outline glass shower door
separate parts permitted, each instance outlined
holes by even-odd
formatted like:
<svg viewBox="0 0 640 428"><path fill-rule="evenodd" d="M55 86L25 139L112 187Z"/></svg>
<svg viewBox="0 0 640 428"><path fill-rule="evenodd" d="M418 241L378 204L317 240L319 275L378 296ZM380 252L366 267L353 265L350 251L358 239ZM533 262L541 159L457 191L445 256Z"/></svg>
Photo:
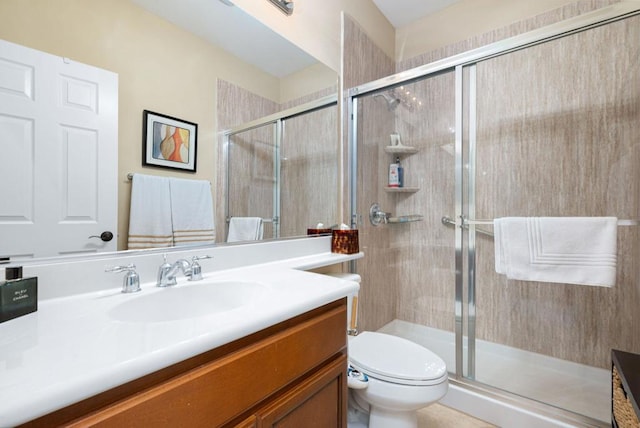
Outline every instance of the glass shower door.
<svg viewBox="0 0 640 428"><path fill-rule="evenodd" d="M226 211L227 232L229 219L233 217L259 217L263 218L263 238L275 238L279 236L278 226L279 212L279 154L278 137L280 126L278 122L273 122L261 126L229 135L227 150L227 174Z"/></svg>
<svg viewBox="0 0 640 428"><path fill-rule="evenodd" d="M468 122L472 128L465 134L468 138L463 215L470 220L490 220L485 224L468 222L466 277L469 338L467 376L485 384L602 421L610 419L610 349L626 348L637 339L629 323L639 324L637 311L623 302L637 300L640 293L635 283L634 261L638 255L637 232L631 228L618 227L618 280L614 288L510 280L496 273L491 220L500 217L576 216L581 217L613 216L620 218L638 218L640 172L637 167L640 156L636 131L640 125L639 106L640 80L634 71L639 65L640 18L633 17L485 60L464 68L469 82Z"/></svg>
<svg viewBox="0 0 640 428"><path fill-rule="evenodd" d="M287 214L280 219L280 236L286 237L306 235L307 229L321 223L328 227L340 221L338 211L338 157L339 151L336 137L337 104L331 104L324 107L282 119L282 141L280 147L280 211Z"/></svg>
<svg viewBox="0 0 640 428"><path fill-rule="evenodd" d="M349 114L353 119L351 126L352 185L351 189L352 219L360 231L360 246L367 256L357 262L357 272L363 277L359 298L360 330L377 330L409 339L430 349L444 360L450 372L456 372L455 326L462 327L462 318L456 319L456 310L462 310L462 302L453 307L456 272L453 255L455 251L454 235L461 233L443 225L442 216L455 216L455 129L456 123L455 72L450 68L403 83L385 87L353 97ZM404 188L389 188L388 167L398 156L404 168ZM370 222L370 209L374 203L388 216L387 222ZM397 135L402 145L396 145Z"/></svg>

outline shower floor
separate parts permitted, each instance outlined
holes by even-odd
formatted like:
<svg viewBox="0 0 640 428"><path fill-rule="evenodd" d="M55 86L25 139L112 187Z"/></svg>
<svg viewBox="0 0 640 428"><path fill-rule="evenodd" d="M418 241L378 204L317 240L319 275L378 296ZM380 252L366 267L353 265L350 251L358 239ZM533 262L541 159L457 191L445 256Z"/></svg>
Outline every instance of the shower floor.
<svg viewBox="0 0 640 428"><path fill-rule="evenodd" d="M538 354L481 340L476 340L476 354L475 379L481 383L583 415L605 422L610 422L611 379L609 371ZM441 357L451 372L455 372L455 346L454 333L423 326L395 319L378 331L405 338L426 347Z"/></svg>

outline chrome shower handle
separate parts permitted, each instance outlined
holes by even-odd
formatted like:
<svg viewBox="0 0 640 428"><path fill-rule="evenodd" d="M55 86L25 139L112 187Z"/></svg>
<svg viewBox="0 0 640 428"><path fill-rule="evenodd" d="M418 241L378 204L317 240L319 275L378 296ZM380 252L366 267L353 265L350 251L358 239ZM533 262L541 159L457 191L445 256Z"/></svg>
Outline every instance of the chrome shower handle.
<svg viewBox="0 0 640 428"><path fill-rule="evenodd" d="M386 212L382 211L377 203L373 203L370 208L369 214L369 218L372 225L377 226L381 224L385 224L388 223L388 220L391 215L391 213Z"/></svg>

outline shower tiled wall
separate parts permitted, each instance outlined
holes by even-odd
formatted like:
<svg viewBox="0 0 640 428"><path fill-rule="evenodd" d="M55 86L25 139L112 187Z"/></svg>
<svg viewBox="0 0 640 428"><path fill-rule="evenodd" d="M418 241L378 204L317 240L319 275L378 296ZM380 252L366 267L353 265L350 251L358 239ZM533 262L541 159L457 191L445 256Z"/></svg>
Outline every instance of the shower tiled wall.
<svg viewBox="0 0 640 428"><path fill-rule="evenodd" d="M339 148L337 135L338 111L337 104L329 107L291 118L284 121L281 151L281 212L281 236L285 237L305 235L308 227L315 227L318 223L322 223L327 227L342 221L338 216L338 197L337 193L339 172L338 165Z"/></svg>
<svg viewBox="0 0 640 428"><path fill-rule="evenodd" d="M217 114L218 130L224 130L274 113L279 110L279 104L255 94L229 82L219 79L217 86ZM216 242L226 242L225 209L226 170L224 148L222 136L218 135L217 162L217 186L215 208ZM248 155L246 160L247 166L243 171L237 173L250 174L251 170L249 166L250 160ZM269 142L270 135L261 135L259 140ZM238 179L238 182L250 182L250 176L246 175L244 180ZM248 200L248 196L240 199ZM236 190L240 192L241 188Z"/></svg>
<svg viewBox="0 0 640 428"><path fill-rule="evenodd" d="M630 46L628 41L640 41L638 20L624 23L624 29L609 33L614 27L605 27L550 44L496 58L478 65L478 200L477 217L559 215L591 216L606 215L639 219L640 175L637 130L640 126L638 45ZM419 114L399 106L394 118L379 101L363 98L359 118L359 212L365 216L360 231L366 258L357 264L363 279L360 308L360 329L375 329L395 318L451 331L454 327L454 231L440 222L441 216L454 214L453 100L454 80L446 73L408 87L424 105ZM618 283L613 289L595 287L507 281L494 273L493 240L478 235L477 273L477 338L608 369L610 347L640 352L640 339L633 332L640 328L640 318L634 310L640 302L638 271L640 253L637 227L620 227ZM603 7L617 1L580 1L511 26L396 64L398 72ZM382 151L392 131L400 132L405 144L419 147L419 153L403 158L407 185L421 188L412 195L392 195L382 192L391 156ZM370 202L379 202L384 210L399 214L424 214L423 222L372 227L366 218ZM345 55L357 53L360 45L370 43L355 27L357 37L345 38ZM345 82L360 71L344 67L345 88L364 83L355 77L351 86ZM560 76L546 99L539 98L553 77ZM583 63L602 65L583 67Z"/></svg>
<svg viewBox="0 0 640 428"><path fill-rule="evenodd" d="M388 164L381 158L382 147L388 143L390 133L394 131L393 117L382 100L367 99L361 110L367 113L367 117L359 116L359 123L367 126L358 128L359 142L359 168L357 181L360 194L358 200L362 219L358 222L360 249L367 255L357 262L357 271L362 277L362 284L359 296L359 330L374 330L394 319L396 314L398 271L395 267L398 251L391 243L391 231L386 227L375 227L370 224L368 217L369 206L374 202L378 202L384 210L391 208L392 198L382 190L386 182ZM353 19L345 15L343 22L344 27L343 80L345 88L350 88L394 73L394 63L374 44ZM351 209L347 207L344 212L349 213ZM345 148L347 137L345 132Z"/></svg>

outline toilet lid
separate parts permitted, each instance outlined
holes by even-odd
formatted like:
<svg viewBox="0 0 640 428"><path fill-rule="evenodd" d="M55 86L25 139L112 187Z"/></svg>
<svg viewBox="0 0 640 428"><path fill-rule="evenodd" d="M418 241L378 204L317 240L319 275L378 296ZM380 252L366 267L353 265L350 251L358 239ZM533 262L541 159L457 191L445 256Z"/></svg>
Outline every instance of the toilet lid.
<svg viewBox="0 0 640 428"><path fill-rule="evenodd" d="M357 336L350 339L348 352L350 361L353 366L370 376L379 379L402 384L422 385L435 384L442 382L447 376L446 365L442 359L429 350L415 343L400 337L374 332L362 332Z"/></svg>

